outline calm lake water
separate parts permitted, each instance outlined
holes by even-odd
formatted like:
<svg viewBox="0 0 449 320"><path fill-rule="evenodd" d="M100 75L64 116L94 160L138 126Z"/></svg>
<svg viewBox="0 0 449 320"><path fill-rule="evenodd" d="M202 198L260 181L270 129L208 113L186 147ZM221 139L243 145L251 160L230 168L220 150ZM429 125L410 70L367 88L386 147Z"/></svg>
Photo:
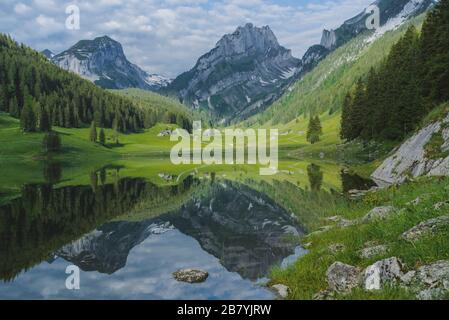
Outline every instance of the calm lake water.
<svg viewBox="0 0 449 320"><path fill-rule="evenodd" d="M142 178L123 178L107 181L105 172L90 173L91 185L69 186L54 185L62 178L56 167L48 171L46 183L23 185L20 196L1 202L0 211L0 299L274 299L274 294L262 285L274 266L286 267L305 253L296 239L307 232L307 219L302 220L291 213L307 209L309 202L316 204L326 198L332 199L332 192L322 190L323 178L318 166L309 171L310 188L303 189L290 182L263 183L249 179L246 183L232 182L223 177L217 178L213 173L203 177L189 177L176 186L159 187ZM203 284L184 284L173 279L172 273L183 268L194 268L209 272L210 276ZM80 268L80 290L71 291L66 288L66 267L74 265ZM368 182L360 178L342 175L341 182L344 187L369 186ZM319 193L319 200L312 195Z"/></svg>

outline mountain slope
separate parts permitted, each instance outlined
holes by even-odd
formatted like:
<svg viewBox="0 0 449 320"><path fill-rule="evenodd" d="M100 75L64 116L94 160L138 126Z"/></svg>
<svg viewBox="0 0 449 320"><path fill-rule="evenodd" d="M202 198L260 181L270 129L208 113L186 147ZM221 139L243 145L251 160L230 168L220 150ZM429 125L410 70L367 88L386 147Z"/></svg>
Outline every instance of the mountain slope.
<svg viewBox="0 0 449 320"><path fill-rule="evenodd" d="M292 57L290 51L280 46L275 36L269 27L258 28L250 24L239 28L232 34L224 36L211 51L200 58L194 68L178 77L164 92L176 95L183 102L195 108L199 108L208 110L217 117L227 121L244 119L263 111L272 103L285 93L292 83L305 75L330 53L367 30L366 21L371 14L370 10L366 9L358 15L346 21L336 30L324 30L320 44L310 47L301 60ZM397 27L408 19L416 16L425 11L434 4L434 0L378 0L372 3L380 8L380 28L374 32L370 32L372 41L386 32Z"/></svg>
<svg viewBox="0 0 449 320"><path fill-rule="evenodd" d="M8 113L15 118L20 118L24 109L33 114L34 125L38 125L42 115L46 113L52 125L69 128L76 128L88 125L94 120L99 127L112 128L115 120L117 124L117 130L124 132L134 132L143 128L143 119L146 113L129 100L112 94L75 75L61 69L51 63L41 54L23 45L19 45L10 37L0 34L0 110Z"/></svg>
<svg viewBox="0 0 449 320"><path fill-rule="evenodd" d="M120 43L106 36L90 40L82 40L69 49L51 58L54 63L63 69L71 71L87 79L104 88L111 89L138 88L148 90L157 90L167 85L169 80L157 75L151 75L141 69L127 60Z"/></svg>
<svg viewBox="0 0 449 320"><path fill-rule="evenodd" d="M55 55L51 50L47 49L46 49L41 52L47 59L52 59Z"/></svg>
<svg viewBox="0 0 449 320"><path fill-rule="evenodd" d="M195 108L207 109L217 117L228 120L238 118L243 118L255 113L264 106L274 101L279 95L295 78L301 65L301 61L293 57L290 50L280 46L274 34L268 26L261 28L255 27L250 23L239 28L232 34L225 35L211 51L200 57L194 68L176 78L166 91L178 96L181 101Z"/></svg>
<svg viewBox="0 0 449 320"><path fill-rule="evenodd" d="M341 108L345 95L355 84L360 77L364 77L371 68L379 64L388 54L393 44L397 42L411 24L420 27L425 16L421 15L404 23L397 29L379 36L374 42L370 33L362 34L331 53L300 81L296 83L292 90L286 94L264 112L246 121L246 125L288 123L302 115L319 114L326 112L335 115Z"/></svg>
<svg viewBox="0 0 449 320"><path fill-rule="evenodd" d="M378 6L380 13L380 29L374 33L381 34L396 27L408 19L417 16L426 11L437 2L434 0L376 0L372 5ZM321 42L321 45L330 50L337 48L348 42L359 34L367 30L366 23L367 19L373 14L367 8L356 16L346 21L338 28L334 30L324 30Z"/></svg>
<svg viewBox="0 0 449 320"><path fill-rule="evenodd" d="M157 93L141 89L129 88L131 89L115 90L111 90L111 92L128 99L132 101L146 111L150 111L150 114L154 114L153 124L159 122L164 123L176 123L180 120L185 121L191 125L194 119L196 120L200 119L207 120L205 116L199 114L195 111L188 108L187 106L183 105L176 100L168 97L163 96ZM170 120L173 116L177 120Z"/></svg>

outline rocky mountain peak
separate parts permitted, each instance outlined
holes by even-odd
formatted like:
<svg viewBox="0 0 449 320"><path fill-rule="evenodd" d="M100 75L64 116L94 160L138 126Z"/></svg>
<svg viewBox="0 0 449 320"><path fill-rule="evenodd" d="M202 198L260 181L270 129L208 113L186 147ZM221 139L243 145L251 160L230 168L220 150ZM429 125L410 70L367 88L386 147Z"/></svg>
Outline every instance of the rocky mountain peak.
<svg viewBox="0 0 449 320"><path fill-rule="evenodd" d="M200 57L194 68L176 78L166 90L171 94L175 94L183 102L193 107L206 109L221 120L226 121L237 119L243 119L261 110L278 98L295 79L300 69L301 61L291 56L291 52L280 45L272 30L268 26L257 27L250 23L239 27L232 33L223 36L212 50Z"/></svg>
<svg viewBox="0 0 449 320"><path fill-rule="evenodd" d="M51 50L47 49L44 50L40 52L48 59L52 59L55 55Z"/></svg>
<svg viewBox="0 0 449 320"><path fill-rule="evenodd" d="M330 30L330 31L325 29L323 32L320 45L329 50L333 49L337 43L337 38L336 34L334 30Z"/></svg>
<svg viewBox="0 0 449 320"><path fill-rule="evenodd" d="M250 23L249 23L244 26L239 26L234 33L226 35L217 43L217 48L220 48L223 52L225 56L229 56L241 54L262 53L262 54L267 52L271 49L279 49L280 46L276 37L268 25L260 28L259 28Z"/></svg>
<svg viewBox="0 0 449 320"><path fill-rule="evenodd" d="M82 40L67 50L51 58L53 62L62 68L73 72L84 78L89 80L102 87L109 89L138 88L148 90L157 90L169 84L169 80L156 74L150 74L128 61L125 55L122 45L117 41L107 36L103 36L90 40Z"/></svg>

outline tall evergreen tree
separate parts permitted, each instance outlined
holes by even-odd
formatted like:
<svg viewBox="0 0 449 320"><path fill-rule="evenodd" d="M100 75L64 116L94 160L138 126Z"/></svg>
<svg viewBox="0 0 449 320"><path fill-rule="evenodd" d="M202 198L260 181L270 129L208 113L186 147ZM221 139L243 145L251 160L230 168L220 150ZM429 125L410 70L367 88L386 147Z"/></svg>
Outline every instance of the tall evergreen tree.
<svg viewBox="0 0 449 320"><path fill-rule="evenodd" d="M33 108L33 103L31 97L28 97L26 102L22 110L20 120L21 127L23 131L24 132L35 132L36 130L36 117Z"/></svg>
<svg viewBox="0 0 449 320"><path fill-rule="evenodd" d="M92 121L90 129L90 141L92 142L96 142L97 140L97 130L96 126L95 121Z"/></svg>
<svg viewBox="0 0 449 320"><path fill-rule="evenodd" d="M347 93L345 97L344 102L342 108L341 124L341 128L340 135L341 139L350 139L351 135L352 128L351 127L351 123L352 109L351 111L352 103L352 98L350 94L351 93Z"/></svg>
<svg viewBox="0 0 449 320"><path fill-rule="evenodd" d="M322 127L321 122L318 116L311 116L308 127L307 134L307 141L312 144L314 144L320 141L320 137L322 133Z"/></svg>
<svg viewBox="0 0 449 320"><path fill-rule="evenodd" d="M103 128L101 128L99 136L99 140L100 144L105 145L106 141L106 139L105 132Z"/></svg>

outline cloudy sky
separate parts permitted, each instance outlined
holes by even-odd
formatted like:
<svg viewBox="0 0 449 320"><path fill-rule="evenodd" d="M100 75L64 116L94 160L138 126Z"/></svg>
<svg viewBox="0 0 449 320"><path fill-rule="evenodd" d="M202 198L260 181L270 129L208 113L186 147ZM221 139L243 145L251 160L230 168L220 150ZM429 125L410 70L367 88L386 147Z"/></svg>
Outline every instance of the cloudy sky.
<svg viewBox="0 0 449 320"><path fill-rule="evenodd" d="M129 60L151 73L157 73L172 77L191 68L199 56L212 49L223 34L233 32L237 26L250 22L257 26L270 25L282 45L292 50L295 56L301 57L310 45L319 43L323 28L336 28L345 20L361 11L374 0L77 0L69 2L57 0L0 0L0 32L12 35L17 41L22 42L38 50L49 49L56 53L63 51L82 39L90 39L104 35L108 35L121 43ZM65 28L66 14L66 7L71 4L75 4L80 8L81 18L81 30L69 30Z"/></svg>

